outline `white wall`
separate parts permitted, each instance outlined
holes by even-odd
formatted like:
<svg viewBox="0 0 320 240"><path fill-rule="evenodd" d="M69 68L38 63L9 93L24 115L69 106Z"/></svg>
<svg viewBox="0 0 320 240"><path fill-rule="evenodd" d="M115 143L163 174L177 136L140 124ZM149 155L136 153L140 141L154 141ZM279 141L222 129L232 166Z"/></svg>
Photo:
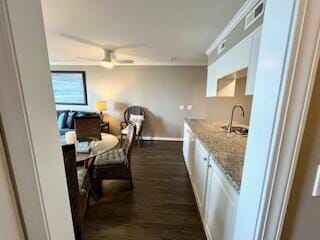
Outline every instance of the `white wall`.
<svg viewBox="0 0 320 240"><path fill-rule="evenodd" d="M216 120L229 120L231 110L234 104L243 104L246 111L246 115L244 119L239 111L235 111L235 119L244 124L248 124L250 117L252 96L223 97L213 98L206 98L206 67L186 66L116 66L113 70L109 71L99 66L50 66L54 70L82 70L86 72L86 76L88 96L88 106L75 106L57 105L57 109L68 109L89 110L94 111L94 104L96 100L102 99L107 101L108 107L106 114L106 119L110 120L112 133L119 133L119 121L123 120L123 112L129 106L134 104L144 106L147 116L143 132L144 136L166 137L181 138L183 134L183 128L184 118L204 118ZM192 105L192 110L179 110L179 105Z"/></svg>

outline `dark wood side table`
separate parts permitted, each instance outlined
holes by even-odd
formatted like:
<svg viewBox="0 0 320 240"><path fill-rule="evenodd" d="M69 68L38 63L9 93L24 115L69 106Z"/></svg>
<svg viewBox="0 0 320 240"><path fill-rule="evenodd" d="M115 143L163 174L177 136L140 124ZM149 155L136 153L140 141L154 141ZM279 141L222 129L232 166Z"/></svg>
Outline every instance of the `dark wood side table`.
<svg viewBox="0 0 320 240"><path fill-rule="evenodd" d="M106 133L110 133L110 126L109 122L103 122L100 124L101 130L101 132Z"/></svg>

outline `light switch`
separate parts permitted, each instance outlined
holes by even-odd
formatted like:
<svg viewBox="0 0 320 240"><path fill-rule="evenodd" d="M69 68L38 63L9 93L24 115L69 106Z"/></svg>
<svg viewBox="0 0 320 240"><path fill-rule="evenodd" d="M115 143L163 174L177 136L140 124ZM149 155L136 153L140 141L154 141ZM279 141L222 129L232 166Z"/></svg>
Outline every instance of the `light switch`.
<svg viewBox="0 0 320 240"><path fill-rule="evenodd" d="M320 197L320 165L318 165L316 176L313 189L312 196L315 197Z"/></svg>
<svg viewBox="0 0 320 240"><path fill-rule="evenodd" d="M184 105L180 105L179 108L180 110L184 110Z"/></svg>
<svg viewBox="0 0 320 240"><path fill-rule="evenodd" d="M188 110L192 110L192 105L188 105L187 108Z"/></svg>

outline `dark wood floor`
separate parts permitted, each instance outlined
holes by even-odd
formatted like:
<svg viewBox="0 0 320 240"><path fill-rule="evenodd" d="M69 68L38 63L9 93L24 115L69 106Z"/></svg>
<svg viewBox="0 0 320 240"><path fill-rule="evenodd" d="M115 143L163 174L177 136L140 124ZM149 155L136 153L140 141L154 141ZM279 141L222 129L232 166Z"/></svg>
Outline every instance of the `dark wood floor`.
<svg viewBox="0 0 320 240"><path fill-rule="evenodd" d="M104 188L104 196L97 202L91 201L91 205L87 212L83 235L83 240L100 240L104 239L121 240L166 240L205 239L195 203L191 187L187 175L182 155L182 143L178 142L162 142L154 141L152 142L145 142L143 147L139 148L134 148L132 160L134 187L134 191L128 191L128 183L119 181L105 181L103 186Z"/></svg>

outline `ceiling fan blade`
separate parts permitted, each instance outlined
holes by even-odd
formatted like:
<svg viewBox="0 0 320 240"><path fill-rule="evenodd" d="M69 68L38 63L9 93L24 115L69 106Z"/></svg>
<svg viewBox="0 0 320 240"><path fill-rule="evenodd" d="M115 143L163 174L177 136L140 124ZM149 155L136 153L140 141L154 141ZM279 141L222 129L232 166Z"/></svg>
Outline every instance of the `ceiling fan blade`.
<svg viewBox="0 0 320 240"><path fill-rule="evenodd" d="M115 51L121 49L137 48L144 47L147 45L145 44L129 44L125 45L121 45L113 47L114 52Z"/></svg>
<svg viewBox="0 0 320 240"><path fill-rule="evenodd" d="M123 60L113 59L112 62L120 64L133 64L134 62L134 60Z"/></svg>
<svg viewBox="0 0 320 240"><path fill-rule="evenodd" d="M66 33L62 32L60 34L61 36L72 40L75 41L89 45L95 46L100 48L104 48L104 46L103 45L90 40L86 39L76 36Z"/></svg>
<svg viewBox="0 0 320 240"><path fill-rule="evenodd" d="M99 60L90 58L80 57L76 56L78 57L74 57L78 59L93 61L98 62L101 60Z"/></svg>

